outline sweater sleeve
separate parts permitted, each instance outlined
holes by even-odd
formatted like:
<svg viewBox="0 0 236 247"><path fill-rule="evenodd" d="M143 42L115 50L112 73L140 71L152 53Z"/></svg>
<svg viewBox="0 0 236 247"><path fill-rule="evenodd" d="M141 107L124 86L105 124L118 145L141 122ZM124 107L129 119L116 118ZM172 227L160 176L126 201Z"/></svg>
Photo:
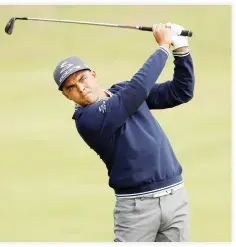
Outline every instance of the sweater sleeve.
<svg viewBox="0 0 236 247"><path fill-rule="evenodd" d="M125 122L131 115L135 113L140 106L147 98L152 88L162 71L166 63L169 54L161 46L157 51L152 54L137 73L133 76L131 80L126 82L124 87L115 94L110 98L102 100L86 107L84 111L83 116L81 116L81 122L87 131L92 130L97 133L100 132L100 135L105 133L106 135L111 136L115 130L122 126ZM81 125L80 128L84 129Z"/></svg>
<svg viewBox="0 0 236 247"><path fill-rule="evenodd" d="M193 62L191 56L189 52L184 54L178 53L173 52L174 58L174 72L173 79L159 84L155 84L152 88L148 97L146 101L150 109L162 109L174 107L183 103L185 103L192 99L194 90L194 81L195 83L194 75Z"/></svg>

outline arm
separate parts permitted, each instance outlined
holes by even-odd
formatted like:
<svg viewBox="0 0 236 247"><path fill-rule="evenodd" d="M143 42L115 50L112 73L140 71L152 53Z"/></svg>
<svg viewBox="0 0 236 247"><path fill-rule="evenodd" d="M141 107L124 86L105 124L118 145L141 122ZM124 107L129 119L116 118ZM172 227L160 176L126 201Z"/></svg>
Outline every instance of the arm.
<svg viewBox="0 0 236 247"><path fill-rule="evenodd" d="M175 24L167 23L171 30L172 36L173 54L175 59L174 62L175 66L173 80L160 84L156 84L152 89L147 100L147 103L150 109L163 109L173 107L189 101L193 97L194 85L194 75L193 64L192 59L189 53L188 42L187 37L177 35L184 29L182 26Z"/></svg>
<svg viewBox="0 0 236 247"><path fill-rule="evenodd" d="M185 103L192 99L193 95L194 87L194 74L192 58L187 49L181 49L185 52L173 52L174 58L175 58L174 62L175 66L174 71L174 75L172 80L159 84L155 84L152 89L146 101L150 109L162 109L174 107L183 103Z"/></svg>
<svg viewBox="0 0 236 247"><path fill-rule="evenodd" d="M142 67L133 77L130 81L126 82L125 87L120 90L109 99L100 101L88 106L82 115L80 120L94 119L93 123L87 121L81 122L80 129L84 129L84 131L92 131L97 133L99 131L100 135L103 133L110 136L120 127L121 127L130 116L135 113L142 103L145 101L149 94L151 89L162 71L164 67L169 54L169 52L165 49L170 47L171 39L171 33L169 28L165 28L163 24L158 25L153 25L153 33L155 38L158 43L162 45L154 54L149 57Z"/></svg>
<svg viewBox="0 0 236 247"><path fill-rule="evenodd" d="M153 54L149 58L142 67L133 77L130 81L126 82L124 87L111 97L100 101L90 105L84 108L83 114L81 116L80 126L76 126L83 132L92 133L99 133L99 135L104 134L110 136L120 127L121 127L130 116L135 113L142 103L145 101L149 94L151 89L153 86L165 65L168 56L167 52L162 49L164 48L160 48ZM80 114L76 113L75 116Z"/></svg>

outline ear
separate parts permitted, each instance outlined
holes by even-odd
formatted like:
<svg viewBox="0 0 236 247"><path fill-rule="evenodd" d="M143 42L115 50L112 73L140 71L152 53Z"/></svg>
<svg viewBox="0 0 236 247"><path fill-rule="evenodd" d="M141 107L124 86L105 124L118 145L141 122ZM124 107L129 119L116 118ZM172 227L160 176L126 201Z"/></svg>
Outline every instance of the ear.
<svg viewBox="0 0 236 247"><path fill-rule="evenodd" d="M93 76L96 80L96 72L93 70L91 70L92 77Z"/></svg>

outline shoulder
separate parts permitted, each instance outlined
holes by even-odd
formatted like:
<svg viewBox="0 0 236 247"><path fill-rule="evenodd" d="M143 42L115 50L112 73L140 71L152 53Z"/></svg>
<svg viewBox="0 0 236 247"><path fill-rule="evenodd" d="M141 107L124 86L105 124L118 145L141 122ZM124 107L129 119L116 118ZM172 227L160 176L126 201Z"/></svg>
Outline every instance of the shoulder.
<svg viewBox="0 0 236 247"><path fill-rule="evenodd" d="M114 94L126 86L127 82L128 81L122 81L124 82L120 82L113 85L108 89L110 92Z"/></svg>
<svg viewBox="0 0 236 247"><path fill-rule="evenodd" d="M104 105L105 100L101 100L99 101L84 107L80 107L75 111L73 117L71 117L75 120L77 129L80 132L95 132L101 129L102 124L104 116L103 115L105 114L103 114L106 109L104 109L105 107L105 103Z"/></svg>

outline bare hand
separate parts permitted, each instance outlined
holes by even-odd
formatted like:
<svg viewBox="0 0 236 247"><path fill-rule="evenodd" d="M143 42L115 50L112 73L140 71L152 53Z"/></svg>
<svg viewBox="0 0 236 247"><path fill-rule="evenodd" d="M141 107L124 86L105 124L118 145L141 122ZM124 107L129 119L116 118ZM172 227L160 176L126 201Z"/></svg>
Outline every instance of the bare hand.
<svg viewBox="0 0 236 247"><path fill-rule="evenodd" d="M153 34L158 44L164 46L162 45L167 45L168 47L168 49L171 45L172 40L171 29L164 24L160 23L161 24L154 24L153 27Z"/></svg>

